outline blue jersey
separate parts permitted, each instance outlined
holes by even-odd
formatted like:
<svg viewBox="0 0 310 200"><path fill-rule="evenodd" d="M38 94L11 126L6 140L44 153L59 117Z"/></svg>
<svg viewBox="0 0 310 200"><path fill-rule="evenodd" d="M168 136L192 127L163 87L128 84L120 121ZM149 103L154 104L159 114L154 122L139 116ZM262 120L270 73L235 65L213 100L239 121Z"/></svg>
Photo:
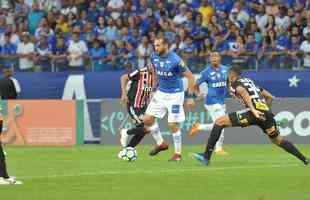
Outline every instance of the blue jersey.
<svg viewBox="0 0 310 200"><path fill-rule="evenodd" d="M226 86L228 75L228 67L222 65L218 68L215 68L211 66L209 66L204 70L200 73L201 77L197 80L196 85L200 85L205 82L205 84L206 82L208 87L208 91L207 95L205 99L205 103L206 105L219 104L224 104L224 100L226 95L227 89L226 91Z"/></svg>
<svg viewBox="0 0 310 200"><path fill-rule="evenodd" d="M184 90L182 78L182 73L186 71L188 69L183 61L176 53L171 51L172 52L169 52L163 56L159 56L158 54L152 54L151 57L151 61L155 69L157 76L158 85L158 89L163 92L169 93L173 93L185 91Z"/></svg>

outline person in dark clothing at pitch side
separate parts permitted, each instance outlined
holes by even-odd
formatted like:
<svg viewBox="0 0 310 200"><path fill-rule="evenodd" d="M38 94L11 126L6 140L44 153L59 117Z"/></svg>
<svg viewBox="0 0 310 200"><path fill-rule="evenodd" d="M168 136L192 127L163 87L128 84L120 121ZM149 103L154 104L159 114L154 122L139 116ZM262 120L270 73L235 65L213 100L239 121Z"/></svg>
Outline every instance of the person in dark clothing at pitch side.
<svg viewBox="0 0 310 200"><path fill-rule="evenodd" d="M20 87L17 80L16 79L12 77L12 73L11 69L4 69L3 72L4 77L0 79L0 91L1 99L16 99L18 98L18 94L20 91ZM4 120L4 119L0 112L0 185L22 184L22 182L16 180L16 178L14 177L9 176L7 171L5 155L2 144L1 139Z"/></svg>
<svg viewBox="0 0 310 200"><path fill-rule="evenodd" d="M17 99L19 94L21 91L20 86L17 80L13 77L13 73L11 69L10 68L6 68L4 69L3 70L3 78L0 79L0 93L1 99Z"/></svg>

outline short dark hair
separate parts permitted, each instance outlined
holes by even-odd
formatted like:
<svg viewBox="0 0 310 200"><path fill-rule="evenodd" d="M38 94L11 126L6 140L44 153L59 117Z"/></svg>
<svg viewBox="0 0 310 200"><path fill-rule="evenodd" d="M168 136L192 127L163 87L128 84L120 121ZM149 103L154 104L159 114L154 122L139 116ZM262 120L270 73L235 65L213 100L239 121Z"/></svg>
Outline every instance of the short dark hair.
<svg viewBox="0 0 310 200"><path fill-rule="evenodd" d="M242 73L242 69L240 67L234 66L229 69L230 74L232 72L236 74L237 75L241 75Z"/></svg>

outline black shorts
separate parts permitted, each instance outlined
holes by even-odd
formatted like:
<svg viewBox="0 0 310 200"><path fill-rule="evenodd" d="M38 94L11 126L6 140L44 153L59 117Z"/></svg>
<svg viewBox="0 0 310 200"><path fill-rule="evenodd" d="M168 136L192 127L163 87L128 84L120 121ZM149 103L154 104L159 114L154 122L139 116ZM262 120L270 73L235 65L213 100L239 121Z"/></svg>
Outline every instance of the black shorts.
<svg viewBox="0 0 310 200"><path fill-rule="evenodd" d="M265 120L264 121L256 118L253 114L249 109L239 111L228 114L231 121L233 127L245 127L253 125L256 125L260 127L266 135L268 135L271 139L275 138L279 135L279 131L276 122L274 118L274 114L270 111L267 111L259 110L264 113Z"/></svg>
<svg viewBox="0 0 310 200"><path fill-rule="evenodd" d="M134 124L137 125L138 125L142 123L144 114L146 110L147 106L144 106L140 108L134 107L132 106L134 105L128 104L127 105L127 110L130 116L133 121Z"/></svg>

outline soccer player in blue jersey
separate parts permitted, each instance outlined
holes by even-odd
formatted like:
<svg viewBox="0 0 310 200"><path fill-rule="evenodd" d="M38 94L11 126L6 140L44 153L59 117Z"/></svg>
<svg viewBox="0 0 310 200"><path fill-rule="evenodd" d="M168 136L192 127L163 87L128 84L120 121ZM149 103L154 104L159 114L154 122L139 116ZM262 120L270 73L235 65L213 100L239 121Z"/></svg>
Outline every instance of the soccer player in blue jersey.
<svg viewBox="0 0 310 200"><path fill-rule="evenodd" d="M193 74L187 67L182 59L174 52L168 50L169 46L167 41L163 38L159 38L154 41L155 54L151 55L151 61L157 75L158 87L146 111L144 118L144 123L146 126L150 126L155 123L155 118L163 118L168 110L168 126L172 134L174 143L175 151L170 160L173 161L181 161L181 153L182 137L179 124L185 120L185 116L183 107L184 101L184 87L182 78L185 77L188 79L188 91L189 97L193 97L194 93L195 80ZM190 107L195 105L193 98L188 98L186 104Z"/></svg>
<svg viewBox="0 0 310 200"><path fill-rule="evenodd" d="M182 78L185 77L188 79L188 98L185 104L189 107L193 107L195 103L193 99L194 93L195 80L193 75L179 56L174 51L168 51L169 45L165 38L157 38L154 42L155 53L151 55L151 62L156 73L156 77L158 85L143 117L143 128L135 128L136 133L135 136L138 140L132 140L128 146L133 147L139 143L139 134L141 140L146 132L147 127L151 127L155 122L155 118L163 118L168 111L168 126L172 134L174 143L175 151L170 161L181 161L182 137L179 124L185 120L184 107L183 109L184 99L184 87ZM153 156L165 149L160 146L156 146L149 154Z"/></svg>
<svg viewBox="0 0 310 200"><path fill-rule="evenodd" d="M206 83L208 88L207 93L205 99L205 108L211 118L213 122L218 118L225 115L226 109L224 102L225 97L227 92L226 84L227 80L228 67L221 64L221 57L219 52L210 52L210 60L211 64L206 67L206 69L201 72L201 76L196 82L196 88L199 92L199 86L204 83ZM202 130L207 131L211 131L213 127L213 123L211 124L205 124L195 123L192 127L189 132L189 136L195 135ZM223 155L228 154L223 150L224 130L216 144L215 153L219 155Z"/></svg>

